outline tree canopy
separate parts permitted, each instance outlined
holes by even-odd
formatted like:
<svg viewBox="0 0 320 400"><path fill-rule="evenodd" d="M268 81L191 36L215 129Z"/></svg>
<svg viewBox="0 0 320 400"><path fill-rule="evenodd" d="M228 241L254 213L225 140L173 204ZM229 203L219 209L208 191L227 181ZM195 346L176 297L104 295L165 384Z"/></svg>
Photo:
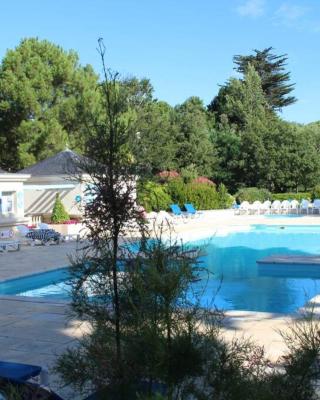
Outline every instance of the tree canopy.
<svg viewBox="0 0 320 400"><path fill-rule="evenodd" d="M266 99L270 107L276 111L297 101L294 96L287 96L294 90L294 84L290 83L290 72L285 72L288 58L286 54L278 55L272 53L273 47L269 47L262 50L255 49L253 55L235 55L233 59L236 66L235 68L239 73L246 74L247 70L250 65L255 68L261 79L263 92L265 93Z"/></svg>
<svg viewBox="0 0 320 400"><path fill-rule="evenodd" d="M243 75L239 78L231 77L220 89L207 108L198 96L192 96L180 104L173 106L154 97L154 89L149 79L145 78L115 76L117 104L122 106L118 116L120 125L129 127L121 147L122 159L137 165L141 175L149 177L165 170L177 170L185 180L199 176L206 176L218 184L223 183L232 193L245 186L257 186L280 192L310 188L319 182L320 167L317 155L320 149L320 122L305 125L285 122L276 111L296 100L290 94L294 85L289 82L290 72L286 71L287 55L274 55L272 47L262 50L255 50L251 56L234 56L237 71ZM0 168L15 171L41 160L61 150L67 146L80 153L89 156L93 150L100 152L95 136L108 111L102 92L104 81L94 71L90 65L80 66L78 55L73 51L67 51L48 41L32 38L23 40L15 49L7 51L0 65Z"/></svg>
<svg viewBox="0 0 320 400"><path fill-rule="evenodd" d="M0 151L1 165L8 170L16 170L31 164L38 160L49 156L68 145L77 150L83 151L83 141L84 129L83 116L94 108L97 101L96 87L98 79L91 66L80 67L77 54L72 51L67 52L60 47L45 40L33 38L22 40L18 47L7 52L0 66L0 134L1 146Z"/></svg>

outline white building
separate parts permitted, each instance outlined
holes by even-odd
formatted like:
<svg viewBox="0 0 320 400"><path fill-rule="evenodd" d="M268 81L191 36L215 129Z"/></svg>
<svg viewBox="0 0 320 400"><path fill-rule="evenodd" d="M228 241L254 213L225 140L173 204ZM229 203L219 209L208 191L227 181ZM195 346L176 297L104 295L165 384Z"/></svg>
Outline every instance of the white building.
<svg viewBox="0 0 320 400"><path fill-rule="evenodd" d="M89 179L88 175L83 174L79 167L81 161L88 162L88 160L68 149L58 153L55 155L37 163L20 171L21 174L29 174L30 178L23 184L24 198L24 208L25 216L30 218L34 224L42 220L50 219L57 193L59 193L62 202L66 210L71 218L81 217L82 213L81 205L87 200L85 194ZM136 179L134 176L130 186L136 187ZM135 200L136 194L134 189L132 194Z"/></svg>
<svg viewBox="0 0 320 400"><path fill-rule="evenodd" d="M24 182L30 178L30 174L20 173L8 173L0 169L0 229L2 228L11 227L16 225L25 223L28 221L25 217L24 212L24 193L23 186Z"/></svg>
<svg viewBox="0 0 320 400"><path fill-rule="evenodd" d="M79 183L75 177L71 178L77 171L79 163L79 156L71 150L64 150L55 155L37 163L20 171L20 173L32 175L24 185L24 201L25 215L35 221L40 218L44 218L52 213L53 207L57 193L59 193L62 202L66 210L71 217L81 217L81 211L79 205L83 199L84 185Z"/></svg>

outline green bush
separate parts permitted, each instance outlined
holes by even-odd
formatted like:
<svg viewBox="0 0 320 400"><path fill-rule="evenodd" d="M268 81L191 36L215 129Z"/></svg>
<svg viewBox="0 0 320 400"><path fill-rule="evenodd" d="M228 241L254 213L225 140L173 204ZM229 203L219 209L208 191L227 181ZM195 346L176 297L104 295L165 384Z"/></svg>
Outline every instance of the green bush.
<svg viewBox="0 0 320 400"><path fill-rule="evenodd" d="M51 222L56 223L62 223L69 220L70 219L68 214L65 209L63 204L60 198L59 193L57 193L51 217Z"/></svg>
<svg viewBox="0 0 320 400"><path fill-rule="evenodd" d="M168 209L171 203L177 204L181 207L183 207L185 203L192 203L198 210L220 209L229 208L235 200L227 191L224 185L220 185L218 191L216 190L215 186L204 183L196 183L192 182L186 183L180 178L170 180L167 184L159 184L151 181L138 185L138 202L149 212L152 210L156 211Z"/></svg>
<svg viewBox="0 0 320 400"><path fill-rule="evenodd" d="M172 202L170 195L167 191L167 186L163 185L150 181L142 183L138 185L137 195L137 199L139 204L144 207L147 212L154 211L167 210Z"/></svg>
<svg viewBox="0 0 320 400"><path fill-rule="evenodd" d="M251 202L258 201L264 202L262 201L270 200L272 197L271 193L266 189L261 189L254 187L251 187L247 188L243 188L238 191L235 196L238 203L245 201Z"/></svg>
<svg viewBox="0 0 320 400"><path fill-rule="evenodd" d="M228 193L226 188L224 184L220 184L218 188L217 194L218 196L218 204L220 209L225 209L230 208L233 204L235 200L233 196L232 196Z"/></svg>
<svg viewBox="0 0 320 400"><path fill-rule="evenodd" d="M187 199L184 203L192 203L196 209L201 210L219 209L219 203L218 194L215 187L207 184L195 183L186 184L186 189Z"/></svg>
<svg viewBox="0 0 320 400"><path fill-rule="evenodd" d="M319 199L320 199L320 184L316 185L313 189L311 194L312 200Z"/></svg>
<svg viewBox="0 0 320 400"><path fill-rule="evenodd" d="M296 200L300 202L302 199L311 200L312 196L311 193L307 192L301 192L295 193L289 192L287 193L278 193L272 194L272 200L277 200L281 201L286 200Z"/></svg>
<svg viewBox="0 0 320 400"><path fill-rule="evenodd" d="M224 185L221 184L217 192L215 185L210 185L206 183L196 183L194 182L184 183L182 179L174 179L169 182L167 188L168 192L171 196L172 202L178 204L182 207L186 203L192 203L198 210L222 209L231 207L232 203L234 202L234 198L228 193Z"/></svg>
<svg viewBox="0 0 320 400"><path fill-rule="evenodd" d="M187 190L188 186L189 185L184 183L183 179L179 178L177 179L173 179L168 182L167 187L168 192L172 200L172 203L178 204L181 206L186 203L191 201L188 200L188 195Z"/></svg>

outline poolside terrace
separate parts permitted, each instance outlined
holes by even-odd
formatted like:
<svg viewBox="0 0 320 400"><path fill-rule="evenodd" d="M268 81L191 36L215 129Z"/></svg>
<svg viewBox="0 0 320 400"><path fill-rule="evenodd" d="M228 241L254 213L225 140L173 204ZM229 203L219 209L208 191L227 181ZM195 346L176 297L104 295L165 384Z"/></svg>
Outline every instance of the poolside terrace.
<svg viewBox="0 0 320 400"><path fill-rule="evenodd" d="M38 364L51 368L57 355L61 353L65 348L76 344L76 340L87 330L87 326L67 316L68 312L68 303L63 301L50 301L45 299L29 298L10 296L0 296L0 344L2 351L1 360ZM278 331L286 329L287 324L295 316L289 315L257 312L239 311L228 311L226 315L223 332L226 338L231 339L236 336L241 337L249 337L259 344L264 346L269 357L275 361L285 350L285 346ZM252 224L285 225L320 225L320 215L311 215L298 218L267 218L256 215L236 215L231 211L210 211L200 217L179 222L174 225L175 233L184 240L191 240L202 235L204 237L217 232L221 234L227 233L231 230L242 230ZM32 247L24 245L20 251L0 254L0 281L6 280L56 269L69 264L69 258L82 244L69 242L58 245ZM66 398L75 398L73 394L57 389ZM57 383L53 381L53 387L58 388Z"/></svg>

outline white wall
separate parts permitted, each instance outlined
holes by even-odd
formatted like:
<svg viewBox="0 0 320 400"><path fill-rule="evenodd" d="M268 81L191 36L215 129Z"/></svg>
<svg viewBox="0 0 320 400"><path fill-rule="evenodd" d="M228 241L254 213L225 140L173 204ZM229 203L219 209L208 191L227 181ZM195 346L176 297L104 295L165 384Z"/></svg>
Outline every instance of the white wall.
<svg viewBox="0 0 320 400"><path fill-rule="evenodd" d="M23 181L29 177L28 175L4 174L0 174L0 198L3 192L13 192L13 208L12 212L8 213L0 212L0 226L12 226L18 223L24 223L27 221L24 217L24 198Z"/></svg>
<svg viewBox="0 0 320 400"><path fill-rule="evenodd" d="M39 189L28 189L28 185L25 185L24 195L25 203L25 215L27 216L43 214L51 214L52 212L57 192L58 193L62 202L67 212L71 215L75 215L80 216L81 214L76 198L78 196L82 196L82 192L81 185L77 184L74 188L58 189L40 189L41 186L39 184Z"/></svg>

